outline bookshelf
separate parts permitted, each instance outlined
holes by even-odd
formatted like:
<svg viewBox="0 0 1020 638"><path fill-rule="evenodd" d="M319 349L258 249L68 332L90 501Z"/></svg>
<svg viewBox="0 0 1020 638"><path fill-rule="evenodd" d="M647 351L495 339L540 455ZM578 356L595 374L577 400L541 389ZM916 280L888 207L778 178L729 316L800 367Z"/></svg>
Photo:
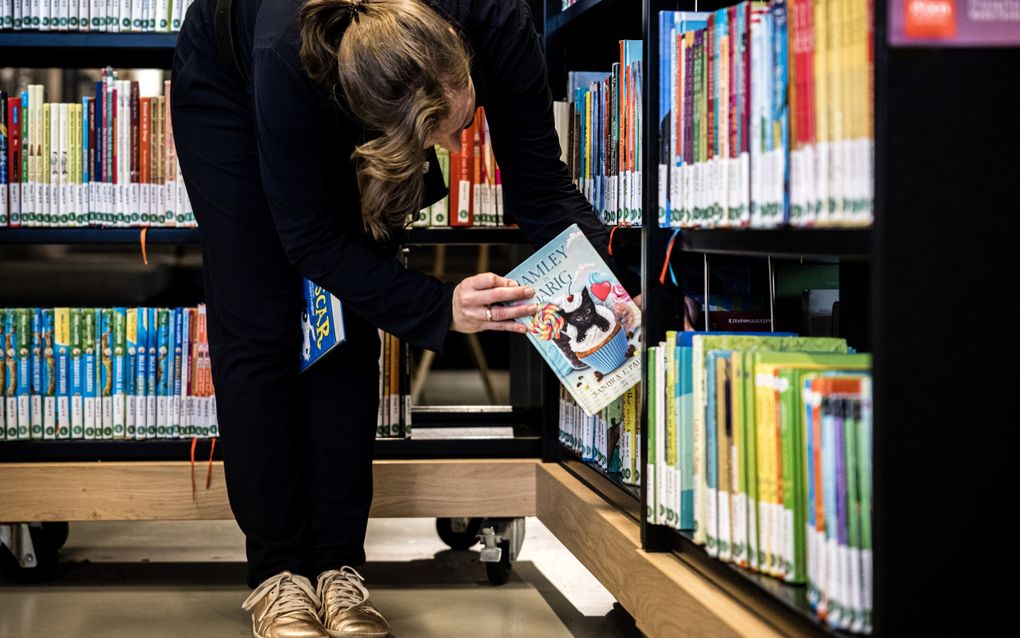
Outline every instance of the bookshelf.
<svg viewBox="0 0 1020 638"><path fill-rule="evenodd" d="M73 60L76 68L84 68L112 66L118 68L170 68L177 33L132 33L5 31L0 33L0 48L3 52L3 66L33 68L68 67L68 60Z"/></svg>
<svg viewBox="0 0 1020 638"><path fill-rule="evenodd" d="M891 47L888 43L889 0L875 0L875 223L870 230L685 230L674 260L718 255L823 260L840 264L840 299L846 306L841 329L853 347L874 352L874 618L874 636L960 633L972 636L995 622L998 610L1009 609L1008 588L999 586L1003 561L977 543L1002 515L1015 458L1012 423L1005 404L1016 376L1012 344L1002 354L997 328L1011 329L1011 322L989 321L1012 294L1016 250L1011 245L1020 121L1015 115L1020 89L1004 70L1020 68L1020 48ZM644 522L644 498L558 448L555 405L544 405L540 441L521 442L520 456L532 457L537 475L513 484L534 494L533 510L627 608L648 635L832 635L805 611L802 589L745 573L712 558L683 534ZM712 10L733 2L670 2L663 0L583 0L562 12L559 0L548 0L533 14L542 27L553 97L564 97L567 71L605 69L614 58L619 38L643 38L645 55L645 166L656 165L657 13L663 10ZM78 41L54 34L3 34L0 38L5 64L57 59L73 52L123 43L90 67L133 60L132 55L169 55L172 42L147 39L131 46L113 35ZM648 216L642 229L626 229L622 237L640 247L644 276L645 343L655 343L675 324L675 291L656 283L671 229L659 229ZM0 231L0 243L137 243L137 229L34 230ZM517 230L491 229L412 229L408 238L412 244L524 243ZM415 454L430 459L473 453L489 443L466 443L459 449L439 442L379 442L379 455ZM59 490L52 478L0 464L0 491L35 481ZM70 443L43 443L17 460L73 459L58 451ZM194 243L194 231L152 229L148 242ZM144 458L139 447L161 445L150 442L91 455L122 460ZM644 171L645 214L656 209L657 173ZM184 458L185 449L172 441L152 458ZM163 469L106 463L117 471L159 474ZM88 480L87 466L73 462L66 471L77 480ZM476 472L457 464L463 481L483 477L492 467ZM190 517L230 516L219 510L185 513ZM545 396L555 396L555 381L545 376Z"/></svg>
<svg viewBox="0 0 1020 638"><path fill-rule="evenodd" d="M1003 84L996 70L1018 68L1019 48L894 47L888 44L889 13L898 6L886 0L874 3L875 221L871 229L792 230L683 230L672 260L710 260L715 255L812 260L840 265L841 333L853 348L874 353L873 530L874 569L873 636L972 633L995 623L976 610L1007 606L1005 591L995 588L994 561L955 550L957 535L938 531L943 522L979 521L1003 502L1012 445L996 445L1006 407L986 397L1005 396L1012 358L974 350L987 339L957 341L961 331L984 330L987 302L1003 292L1004 272L1015 270L1015 249L1007 245L1015 201L1015 149L1020 139L1020 123L1012 112L1020 90L1015 83ZM642 37L644 45L644 166L656 165L657 115L658 51L657 13L664 10L713 10L735 3L646 1L629 3L581 3L561 13L558 4L546 10L546 40L554 94L566 70L603 69L603 59L594 56L578 62L575 42L585 35L607 47L605 40ZM817 623L805 604L803 589L744 572L710 557L685 534L643 522L640 517L641 548L651 555L672 555L786 635L841 635ZM676 293L656 281L672 230L655 227L657 173L647 169L642 177L646 216L642 232L646 343L656 343L677 324L673 303ZM586 487L621 511L616 486L605 480L585 480ZM608 574L603 582L622 601L628 596L618 585L625 579ZM614 25L609 36L591 32L585 22ZM982 308L967 322L955 301ZM566 467L580 464L564 452L559 456ZM644 619L650 627L660 618L651 611ZM639 35L633 32L634 19L642 21ZM597 571L597 558L585 563ZM936 557L953 555L949 563Z"/></svg>

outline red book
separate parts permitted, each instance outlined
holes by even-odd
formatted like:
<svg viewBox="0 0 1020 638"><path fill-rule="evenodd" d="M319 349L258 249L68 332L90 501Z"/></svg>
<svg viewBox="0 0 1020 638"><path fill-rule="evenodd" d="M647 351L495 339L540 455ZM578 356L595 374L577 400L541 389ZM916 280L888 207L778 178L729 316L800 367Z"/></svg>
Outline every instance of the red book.
<svg viewBox="0 0 1020 638"><path fill-rule="evenodd" d="M451 197L450 226L473 226L473 212L471 204L472 197L471 178L473 166L474 124L461 132L461 151L459 155L459 166L454 164L451 157L451 174L457 176L456 187L451 182Z"/></svg>
<svg viewBox="0 0 1020 638"><path fill-rule="evenodd" d="M150 136L150 98L143 97L139 99L140 105L140 133L139 146L140 150L139 157L139 182L145 184L149 183L150 177L150 155L149 151L151 143Z"/></svg>
<svg viewBox="0 0 1020 638"><path fill-rule="evenodd" d="M139 110L139 85L137 81L132 81L130 87L130 116L131 120L130 143L131 156L130 163L130 178L131 183L139 183Z"/></svg>
<svg viewBox="0 0 1020 638"><path fill-rule="evenodd" d="M15 192L14 189L20 188L21 176L21 158L22 154L21 143L21 109L20 97L12 94L7 101L7 131L8 143L7 148L9 172L7 182L11 191L11 206L8 212L8 225L12 227L21 227L20 212L20 191Z"/></svg>

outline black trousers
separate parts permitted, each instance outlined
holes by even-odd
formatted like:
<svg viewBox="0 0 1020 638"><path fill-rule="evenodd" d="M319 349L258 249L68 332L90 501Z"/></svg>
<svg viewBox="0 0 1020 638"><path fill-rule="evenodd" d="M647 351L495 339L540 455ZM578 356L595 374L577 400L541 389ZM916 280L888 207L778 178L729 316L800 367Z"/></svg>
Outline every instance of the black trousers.
<svg viewBox="0 0 1020 638"><path fill-rule="evenodd" d="M275 232L261 186L251 103L247 91L219 62L212 39L197 28L181 34L174 60L171 104L175 140L183 176L198 222L202 243L209 338L228 493L232 510L246 538L250 587L285 569L314 579L321 571L364 563L364 539L372 494L372 461L378 403L378 338L376 330L351 312L345 312L346 342L299 376L301 277L289 264Z"/></svg>

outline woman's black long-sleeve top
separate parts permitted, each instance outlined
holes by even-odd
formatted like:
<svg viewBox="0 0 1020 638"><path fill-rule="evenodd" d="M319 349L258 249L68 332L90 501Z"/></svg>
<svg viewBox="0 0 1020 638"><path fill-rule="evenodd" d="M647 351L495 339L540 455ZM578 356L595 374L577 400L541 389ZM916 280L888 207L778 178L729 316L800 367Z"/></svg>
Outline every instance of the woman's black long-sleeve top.
<svg viewBox="0 0 1020 638"><path fill-rule="evenodd" d="M237 97L251 102L257 139L261 181L272 219L243 219L244 223L273 224L288 257L298 272L340 297L346 308L378 327L427 349L440 350L450 327L453 286L403 266L394 257L394 245L381 245L367 237L360 218L358 189L351 154L355 146L372 137L344 108L342 96L314 84L303 70L299 57L300 41L297 15L305 0L234 0L234 43L237 61L250 83L250 94ZM533 245L541 246L572 223L578 224L613 268L606 252L608 234L570 180L560 156L543 53L525 0L430 0L430 4L453 24L468 42L472 53L472 76L479 105L485 107L495 156L501 167L506 211ZM189 12L181 38L194 34L196 45L214 47L215 0L199 0ZM438 201L444 187L436 161L425 176L427 201ZM635 276L614 268L625 286L635 293Z"/></svg>

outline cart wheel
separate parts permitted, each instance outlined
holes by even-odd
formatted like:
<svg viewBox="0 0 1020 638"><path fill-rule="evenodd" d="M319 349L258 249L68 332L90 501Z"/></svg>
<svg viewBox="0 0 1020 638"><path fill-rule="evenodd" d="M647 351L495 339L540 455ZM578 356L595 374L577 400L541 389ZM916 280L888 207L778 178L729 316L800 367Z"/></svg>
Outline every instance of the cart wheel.
<svg viewBox="0 0 1020 638"><path fill-rule="evenodd" d="M508 582L512 569L512 564L510 560L510 545L508 540L503 540L498 544L502 551L500 560L497 562L486 562L485 565L489 582L494 585L503 585Z"/></svg>
<svg viewBox="0 0 1020 638"><path fill-rule="evenodd" d="M47 545L51 545L58 550L63 548L69 536L69 523L65 522L43 522L41 532L47 536Z"/></svg>
<svg viewBox="0 0 1020 638"><path fill-rule="evenodd" d="M54 528L45 523L41 525L30 525L29 530L31 537L36 560L36 566L28 568L22 567L12 552L6 547L0 548L0 571L11 581L22 583L38 583L51 579L55 576L58 551L67 538L67 523L56 523Z"/></svg>
<svg viewBox="0 0 1020 638"><path fill-rule="evenodd" d="M467 550L478 542L478 532L482 522L481 518L436 518L436 529L440 538L453 550Z"/></svg>

